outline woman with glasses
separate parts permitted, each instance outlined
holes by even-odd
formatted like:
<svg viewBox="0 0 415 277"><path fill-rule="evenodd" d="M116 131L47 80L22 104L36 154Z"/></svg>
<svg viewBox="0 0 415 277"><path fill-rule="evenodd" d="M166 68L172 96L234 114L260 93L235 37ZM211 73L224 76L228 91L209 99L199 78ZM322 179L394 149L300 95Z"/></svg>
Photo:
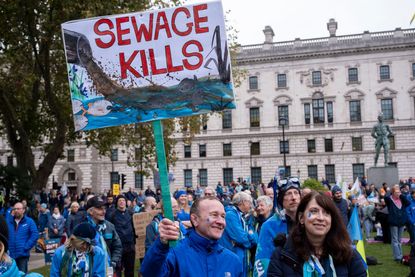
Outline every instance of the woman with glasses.
<svg viewBox="0 0 415 277"><path fill-rule="evenodd" d="M295 224L284 247L278 247L272 256L268 269L268 276L345 276L356 277L367 276L366 269L363 260L357 251L352 248L352 243L338 211L331 198L325 195L313 192L304 197L297 208Z"/></svg>

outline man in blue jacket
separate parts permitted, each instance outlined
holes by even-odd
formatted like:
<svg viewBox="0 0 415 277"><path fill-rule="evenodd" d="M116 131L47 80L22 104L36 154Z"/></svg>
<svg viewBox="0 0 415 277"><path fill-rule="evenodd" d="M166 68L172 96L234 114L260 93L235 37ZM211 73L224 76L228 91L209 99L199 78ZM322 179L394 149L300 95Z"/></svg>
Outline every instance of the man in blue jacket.
<svg viewBox="0 0 415 277"><path fill-rule="evenodd" d="M252 209L252 197L248 194L244 192L240 192L235 194L232 200L232 205L226 206L226 226L224 234L220 240L221 245L235 253L239 257L243 264L244 276L247 276L250 269L250 258L249 260L250 249L254 247L257 243L258 237L254 231L252 226L246 223L244 216Z"/></svg>
<svg viewBox="0 0 415 277"><path fill-rule="evenodd" d="M39 237L38 230L34 221L29 217L25 215L25 211L24 207L22 203L19 202L14 205L12 213L12 217L9 217L7 222L9 231L9 248L10 256L15 260L18 267L21 272L27 273L28 269L28 263L30 255L30 251L35 245Z"/></svg>
<svg viewBox="0 0 415 277"><path fill-rule="evenodd" d="M256 254L255 257L255 262L253 276L266 276L267 271L271 256L276 248L274 242L277 238L277 240L285 239L285 237L289 232L293 224L296 213L301 197L300 188L300 184L296 178L285 179L280 182L280 186L278 192L278 209L273 216L263 223L259 236Z"/></svg>
<svg viewBox="0 0 415 277"><path fill-rule="evenodd" d="M218 242L222 235L226 225L224 208L221 202L215 197L203 197L196 200L193 204L190 211L191 223L194 228L190 229L188 236L184 239L175 247L169 248L168 241L177 240L180 234L179 227L169 219L165 218L159 224L159 236L146 254L141 269L142 276L215 276L243 276L241 261L236 255L227 249L221 246Z"/></svg>

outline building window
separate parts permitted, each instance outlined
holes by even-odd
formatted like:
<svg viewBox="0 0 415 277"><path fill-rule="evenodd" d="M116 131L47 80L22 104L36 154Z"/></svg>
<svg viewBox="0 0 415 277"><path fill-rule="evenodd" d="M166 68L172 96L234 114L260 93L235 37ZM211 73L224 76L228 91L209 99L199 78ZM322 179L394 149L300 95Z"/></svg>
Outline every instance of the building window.
<svg viewBox="0 0 415 277"><path fill-rule="evenodd" d="M252 90L257 90L258 88L258 77L256 76L250 76L249 79L249 89Z"/></svg>
<svg viewBox="0 0 415 277"><path fill-rule="evenodd" d="M207 186L208 184L208 174L207 169L199 169L199 185L202 186Z"/></svg>
<svg viewBox="0 0 415 277"><path fill-rule="evenodd" d="M118 149L111 149L111 161L118 161Z"/></svg>
<svg viewBox="0 0 415 277"><path fill-rule="evenodd" d="M380 80L389 80L390 78L390 69L389 65L381 65L380 68Z"/></svg>
<svg viewBox="0 0 415 277"><path fill-rule="evenodd" d="M191 158L191 145L184 145L184 158Z"/></svg>
<svg viewBox="0 0 415 277"><path fill-rule="evenodd" d="M199 157L206 157L206 144L200 144L199 147Z"/></svg>
<svg viewBox="0 0 415 277"><path fill-rule="evenodd" d="M326 103L327 109L327 115L328 123L333 123L333 102L328 102Z"/></svg>
<svg viewBox="0 0 415 277"><path fill-rule="evenodd" d="M381 110L383 114L383 119L386 120L392 120L393 118L393 104L392 99L382 99L381 102Z"/></svg>
<svg viewBox="0 0 415 277"><path fill-rule="evenodd" d="M318 180L318 169L317 165L308 165L308 177L311 178Z"/></svg>
<svg viewBox="0 0 415 277"><path fill-rule="evenodd" d="M415 63L412 63L412 77L414 77L415 79Z"/></svg>
<svg viewBox="0 0 415 277"><path fill-rule="evenodd" d="M185 169L184 172L184 186L187 187L192 187L192 169Z"/></svg>
<svg viewBox="0 0 415 277"><path fill-rule="evenodd" d="M321 85L322 83L321 75L321 71L313 71L312 74L312 84L315 85Z"/></svg>
<svg viewBox="0 0 415 277"><path fill-rule="evenodd" d="M7 166L12 167L13 165L13 155L9 156L7 156Z"/></svg>
<svg viewBox="0 0 415 277"><path fill-rule="evenodd" d="M74 162L75 160L75 150L73 149L68 149L67 152L67 161L70 162Z"/></svg>
<svg viewBox="0 0 415 277"><path fill-rule="evenodd" d="M313 101L312 99L313 111L313 123L324 123L324 100L322 99L314 99Z"/></svg>
<svg viewBox="0 0 415 277"><path fill-rule="evenodd" d="M232 183L233 179L233 168L223 168L223 184L226 185L230 185L228 184Z"/></svg>
<svg viewBox="0 0 415 277"><path fill-rule="evenodd" d="M329 138L331 139L325 139L325 152L333 152L333 139Z"/></svg>
<svg viewBox="0 0 415 277"><path fill-rule="evenodd" d="M387 137L389 138L389 148L390 150L394 150L396 149L395 146L395 136L391 136Z"/></svg>
<svg viewBox="0 0 415 277"><path fill-rule="evenodd" d="M325 172L326 180L330 183L334 183L336 182L335 177L335 165L325 165Z"/></svg>
<svg viewBox="0 0 415 277"><path fill-rule="evenodd" d="M67 173L68 181L76 181L76 172L74 171L70 171Z"/></svg>
<svg viewBox="0 0 415 277"><path fill-rule="evenodd" d="M310 124L311 114L310 105L309 103L305 103L304 106L304 112L305 124L308 125Z"/></svg>
<svg viewBox="0 0 415 277"><path fill-rule="evenodd" d="M286 88L287 86L287 81L286 74L278 74L277 77L277 84L278 88Z"/></svg>
<svg viewBox="0 0 415 277"><path fill-rule="evenodd" d="M315 139L309 139L311 140L307 140L307 143L308 153L314 153L316 152L316 148Z"/></svg>
<svg viewBox="0 0 415 277"><path fill-rule="evenodd" d="M231 143L227 143L225 144L224 142L223 147L223 156L232 156L232 145Z"/></svg>
<svg viewBox="0 0 415 277"><path fill-rule="evenodd" d="M285 118L286 119L285 126L288 126L289 124L289 119L288 106L284 105L285 106L278 106L278 125L281 125L281 118Z"/></svg>
<svg viewBox="0 0 415 277"><path fill-rule="evenodd" d="M202 130L207 130L208 124L207 126L208 120L208 116L206 114L202 114L204 115L201 115L201 126Z"/></svg>
<svg viewBox="0 0 415 277"><path fill-rule="evenodd" d="M285 171L285 176L292 176L291 173L291 166L286 166ZM285 166L281 166L282 168Z"/></svg>
<svg viewBox="0 0 415 277"><path fill-rule="evenodd" d="M135 184L135 188L142 190L144 188L143 175L141 173L135 172L134 175Z"/></svg>
<svg viewBox="0 0 415 277"><path fill-rule="evenodd" d="M260 118L259 107L254 107L256 108L250 108L250 127L260 127Z"/></svg>
<svg viewBox="0 0 415 277"><path fill-rule="evenodd" d="M357 180L355 179L357 178L361 179L364 175L365 177L364 168L364 164L354 164L352 165L353 175L353 180Z"/></svg>
<svg viewBox="0 0 415 277"><path fill-rule="evenodd" d="M254 184L260 184L262 181L262 176L261 167L251 167L251 183Z"/></svg>
<svg viewBox="0 0 415 277"><path fill-rule="evenodd" d="M356 68L349 68L348 71L348 79L349 83L355 83L359 81L358 76L358 69Z"/></svg>
<svg viewBox="0 0 415 277"><path fill-rule="evenodd" d="M363 151L363 148L362 137L352 137L352 151Z"/></svg>
<svg viewBox="0 0 415 277"><path fill-rule="evenodd" d="M287 140L283 141L280 141L280 154L289 154L289 141Z"/></svg>
<svg viewBox="0 0 415 277"><path fill-rule="evenodd" d="M360 100L349 101L350 120L352 122L361 122L361 105Z"/></svg>
<svg viewBox="0 0 415 277"><path fill-rule="evenodd" d="M251 142L250 149L250 154L253 155L260 155L260 143L258 142Z"/></svg>
<svg viewBox="0 0 415 277"><path fill-rule="evenodd" d="M222 128L224 129L228 129L232 128L232 110L224 110L222 116Z"/></svg>

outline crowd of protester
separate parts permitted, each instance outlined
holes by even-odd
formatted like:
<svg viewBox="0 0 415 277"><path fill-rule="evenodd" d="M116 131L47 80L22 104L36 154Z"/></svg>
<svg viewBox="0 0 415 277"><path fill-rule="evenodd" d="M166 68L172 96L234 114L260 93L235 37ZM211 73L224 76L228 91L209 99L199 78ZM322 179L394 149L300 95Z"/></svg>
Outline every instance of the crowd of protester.
<svg viewBox="0 0 415 277"><path fill-rule="evenodd" d="M400 262L403 257L401 243L402 233L405 228L410 233L410 243L415 241L415 180L409 179L390 186L385 183L378 188L363 177L359 183L359 194L345 195L344 188L337 185L332 186L324 179L320 182L326 191L318 193L308 188L301 187L297 178L282 179L278 184L271 180L269 184L250 184L244 181L223 185L219 182L216 186L177 189L173 191L171 200L175 222L165 219L160 188L154 191L150 187L137 193L132 189L116 197L108 193L96 194L86 187L80 195L63 189L35 192L31 201L22 200L16 203L7 203L4 199L0 199L1 210L11 233L8 246L9 254L21 272L26 272L31 248L35 246L37 251L44 251L44 239L59 239L62 245L59 249L59 259L54 259L50 276L61 276L62 270L78 274L88 272L94 276L92 272L113 272L118 276L134 276L135 246L136 236L133 223L133 214L160 210L147 227L145 242L146 256L142 261L141 271L144 276L154 276L154 266L158 267L160 274L174 275L187 269L185 261L178 262L181 247L198 247L207 248L240 266L224 268L219 265L205 265L199 270L215 275L234 276L265 276L284 276L305 271L328 272L330 277L334 271L341 275L346 273L350 276L365 276L365 266L359 263L359 254L353 250L346 229L353 207L358 207L362 228L366 240L379 240L391 244L394 260ZM175 239L180 241L175 253L170 253L168 242ZM90 261L96 259L104 261L102 269ZM345 238L335 247L333 241L339 237Z"/></svg>

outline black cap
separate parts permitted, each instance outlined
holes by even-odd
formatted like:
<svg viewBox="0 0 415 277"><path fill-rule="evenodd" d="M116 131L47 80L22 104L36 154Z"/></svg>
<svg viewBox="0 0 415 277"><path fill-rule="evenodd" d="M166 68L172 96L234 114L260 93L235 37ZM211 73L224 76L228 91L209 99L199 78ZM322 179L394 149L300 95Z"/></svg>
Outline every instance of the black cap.
<svg viewBox="0 0 415 277"><path fill-rule="evenodd" d="M8 250L8 236L9 238L8 226L4 217L2 216L0 216L0 240L3 244L5 249L4 249L6 253Z"/></svg>
<svg viewBox="0 0 415 277"><path fill-rule="evenodd" d="M91 198L87 201L86 207L86 211L87 210L92 207L99 208L103 206L105 206L105 202L103 201L101 197L95 196Z"/></svg>
<svg viewBox="0 0 415 277"><path fill-rule="evenodd" d="M92 244L94 240L96 235L96 231L92 225L86 222L84 222L79 224L74 228L73 235L82 240L90 244Z"/></svg>

